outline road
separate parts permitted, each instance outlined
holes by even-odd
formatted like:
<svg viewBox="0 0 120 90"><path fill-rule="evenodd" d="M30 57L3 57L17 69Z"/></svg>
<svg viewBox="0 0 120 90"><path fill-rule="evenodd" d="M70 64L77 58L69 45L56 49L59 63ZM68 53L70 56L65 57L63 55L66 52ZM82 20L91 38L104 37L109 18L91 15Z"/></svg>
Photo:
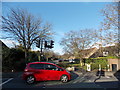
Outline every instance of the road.
<svg viewBox="0 0 120 90"><path fill-rule="evenodd" d="M19 88L24 89L31 88L35 89L44 88L74 88L72 89L77 88L86 88L101 89L114 88L114 90L116 89L117 90L119 87L120 81L117 80L114 76L115 75L107 75L103 77L96 76L96 72L88 72L84 74L84 75L80 73L79 75L79 73L75 74L76 73L72 72L72 80L67 83L63 83L59 81L52 81L38 82L32 85L29 85L25 83L26 82L21 79L21 74L16 76L17 77L12 77L6 78L4 77L1 84L0 85L2 86L3 90L6 89L14 89Z"/></svg>

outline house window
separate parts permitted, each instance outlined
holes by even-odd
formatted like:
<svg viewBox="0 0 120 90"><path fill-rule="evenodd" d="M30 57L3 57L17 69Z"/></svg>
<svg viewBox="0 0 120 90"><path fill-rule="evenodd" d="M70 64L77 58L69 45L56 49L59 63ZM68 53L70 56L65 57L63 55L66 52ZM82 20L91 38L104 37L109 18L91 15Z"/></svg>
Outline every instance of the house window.
<svg viewBox="0 0 120 90"><path fill-rule="evenodd" d="M108 56L108 52L103 52L103 56Z"/></svg>

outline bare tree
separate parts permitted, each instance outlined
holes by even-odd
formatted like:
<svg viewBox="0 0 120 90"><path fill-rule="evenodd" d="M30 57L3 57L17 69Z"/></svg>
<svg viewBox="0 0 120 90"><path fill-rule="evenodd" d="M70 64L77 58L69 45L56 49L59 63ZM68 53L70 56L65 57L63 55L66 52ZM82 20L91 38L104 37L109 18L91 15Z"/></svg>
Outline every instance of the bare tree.
<svg viewBox="0 0 120 90"><path fill-rule="evenodd" d="M103 38L103 42L106 42L106 44L112 44L116 42L118 42L119 36L118 38L119 34L119 23L120 23L118 19L119 19L120 12L119 7L119 3L117 2L113 2L113 3L106 5L106 7L101 10L102 15L103 13L104 19L102 23L101 21L101 29L100 30L103 35L104 32Z"/></svg>
<svg viewBox="0 0 120 90"><path fill-rule="evenodd" d="M10 11L9 15L3 16L2 17L2 30L8 35L4 37L9 38L13 38L19 42L19 43L23 45L25 52L25 58L27 58L27 54L28 52L31 48L31 47L35 42L38 38L42 38L42 37L46 38L50 37L52 33L51 32L51 24L45 23L44 24L41 18L39 18L35 17L31 14L27 12L27 11L23 9L18 8L16 9L10 9Z"/></svg>
<svg viewBox="0 0 120 90"><path fill-rule="evenodd" d="M104 21L102 23L104 31L105 30L109 30L110 29L114 30L118 30L119 24L118 16L120 15L119 8L119 4L116 2L111 3L113 4L107 4L106 7L101 10L101 14L102 13L104 17Z"/></svg>
<svg viewBox="0 0 120 90"><path fill-rule="evenodd" d="M64 46L64 51L71 54L72 55L76 57L81 57L81 55L80 51L88 48L92 47L92 46L95 42L96 33L95 30L89 29L84 29L86 30L73 31L69 31L71 32L66 33L64 38L62 38L62 40L60 44Z"/></svg>
<svg viewBox="0 0 120 90"><path fill-rule="evenodd" d="M99 44L99 48L102 50L100 50L102 54L103 50L102 51L103 48L101 47L105 46L112 45L118 42L119 36L118 38L119 32L118 28L119 30L119 22L118 18L120 14L119 10L119 6L117 2L112 2L114 3L108 4L105 6L106 7L101 10L101 14L104 16L104 20L101 22L101 26L98 30L97 34L98 42L95 44Z"/></svg>

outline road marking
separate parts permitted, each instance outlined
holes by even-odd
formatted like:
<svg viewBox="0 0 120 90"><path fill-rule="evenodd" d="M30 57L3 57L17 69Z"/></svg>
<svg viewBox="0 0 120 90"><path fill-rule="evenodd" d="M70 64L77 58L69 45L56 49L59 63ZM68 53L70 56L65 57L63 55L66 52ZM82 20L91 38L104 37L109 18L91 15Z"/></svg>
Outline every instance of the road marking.
<svg viewBox="0 0 120 90"><path fill-rule="evenodd" d="M77 83L75 82L79 80L78 79L81 77L77 77L75 80L77 80L73 82L73 83Z"/></svg>
<svg viewBox="0 0 120 90"><path fill-rule="evenodd" d="M14 79L12 78L11 78L6 81L0 84L0 86L1 86L7 83L12 80Z"/></svg>
<svg viewBox="0 0 120 90"><path fill-rule="evenodd" d="M80 78L81 77L76 78L74 82L72 83L78 83L83 82L87 82L86 80L88 79L86 78L90 79L91 79L91 78L94 74L95 73L88 72L86 73ZM89 82L93 82L90 80L88 80ZM90 75L89 77L87 76Z"/></svg>
<svg viewBox="0 0 120 90"><path fill-rule="evenodd" d="M79 81L79 77L78 80L77 80L72 83L77 83L78 81L78 83L84 80L84 77L81 77Z"/></svg>

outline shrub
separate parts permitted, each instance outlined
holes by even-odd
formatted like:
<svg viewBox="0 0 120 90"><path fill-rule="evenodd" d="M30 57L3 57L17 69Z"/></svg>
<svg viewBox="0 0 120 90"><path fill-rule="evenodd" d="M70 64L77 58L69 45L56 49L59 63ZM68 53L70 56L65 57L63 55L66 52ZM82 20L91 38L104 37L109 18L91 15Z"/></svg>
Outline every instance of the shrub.
<svg viewBox="0 0 120 90"><path fill-rule="evenodd" d="M57 65L63 68L71 67L71 65L70 64L62 63L62 62Z"/></svg>
<svg viewBox="0 0 120 90"><path fill-rule="evenodd" d="M14 48L10 48L12 49L3 49L2 54L2 58L3 56L2 61L2 68L3 72L6 71L12 71L10 70L19 71L23 71L24 67L25 69L26 63L29 61L25 61L25 52L23 50ZM37 61L38 59L38 57L36 53L34 52L30 52L29 59L29 60L33 61Z"/></svg>
<svg viewBox="0 0 120 90"><path fill-rule="evenodd" d="M91 70L99 69L99 64L97 64L93 63L92 65L91 63Z"/></svg>
<svg viewBox="0 0 120 90"><path fill-rule="evenodd" d="M81 67L81 64L72 64L72 66L77 67Z"/></svg>
<svg viewBox="0 0 120 90"><path fill-rule="evenodd" d="M86 61L84 61L88 64L92 63L91 64L91 68L92 70L99 69L99 63L101 65L101 69L107 69L107 66L108 62L106 57L99 57L101 58L96 58L86 59Z"/></svg>

